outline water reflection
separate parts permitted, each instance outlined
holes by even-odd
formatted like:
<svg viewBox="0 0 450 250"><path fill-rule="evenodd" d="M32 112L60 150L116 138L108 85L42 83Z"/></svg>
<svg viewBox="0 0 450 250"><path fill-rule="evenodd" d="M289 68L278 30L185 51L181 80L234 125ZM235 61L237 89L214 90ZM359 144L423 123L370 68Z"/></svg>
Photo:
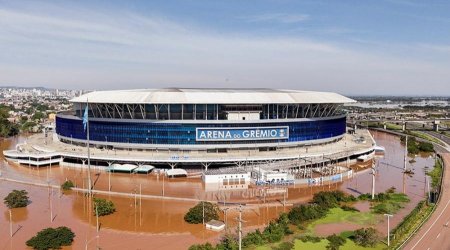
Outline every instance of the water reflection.
<svg viewBox="0 0 450 250"><path fill-rule="evenodd" d="M11 209L11 218L13 223L15 223L27 220L28 219L28 215L29 213L27 207L23 207L21 208L15 208ZM10 219L10 215L9 210L5 210L4 213L4 219L5 221L9 221Z"/></svg>

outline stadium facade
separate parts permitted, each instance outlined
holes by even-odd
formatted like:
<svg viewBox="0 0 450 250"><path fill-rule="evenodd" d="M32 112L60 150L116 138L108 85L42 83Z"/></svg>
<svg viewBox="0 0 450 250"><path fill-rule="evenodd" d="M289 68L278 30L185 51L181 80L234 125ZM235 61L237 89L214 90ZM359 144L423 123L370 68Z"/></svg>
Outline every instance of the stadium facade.
<svg viewBox="0 0 450 250"><path fill-rule="evenodd" d="M99 91L88 93L72 99L73 110L57 114L54 131L50 136L46 133L30 137L27 143L19 145L15 150L3 151L7 159L18 163L39 166L56 163L74 166L86 166L87 130L84 129L83 117L86 106L88 104L90 154L91 164L99 166L111 166L115 164L131 164L140 165L149 164L156 167L189 168L216 166L235 166L240 167L248 164L275 163L273 168L287 168L347 160L373 153L375 143L367 130L361 130L360 135L351 135L346 132L346 114L342 108L344 104L356 101L335 93L291 90L259 89L189 89L171 88L161 89Z"/></svg>
<svg viewBox="0 0 450 250"><path fill-rule="evenodd" d="M266 147L322 143L342 137L346 130L346 117L340 108L344 103L355 102L350 99L334 93L263 89L162 89L153 90L100 91L86 94L72 100L74 108L72 115L58 114L56 118L56 132L60 140L69 143L85 143L87 134L83 127L82 117L85 106L89 105L90 140L93 145L106 146L123 149L127 148L160 149L166 148L177 149L210 149L225 150L233 148L261 147L261 151Z"/></svg>

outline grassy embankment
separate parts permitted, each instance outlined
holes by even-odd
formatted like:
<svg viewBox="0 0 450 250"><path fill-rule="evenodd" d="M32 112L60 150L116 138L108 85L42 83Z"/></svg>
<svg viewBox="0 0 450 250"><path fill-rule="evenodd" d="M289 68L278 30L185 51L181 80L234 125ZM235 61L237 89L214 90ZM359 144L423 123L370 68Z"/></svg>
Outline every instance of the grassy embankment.
<svg viewBox="0 0 450 250"><path fill-rule="evenodd" d="M381 219L383 213L390 213L394 214L403 207L403 204L409 201L408 197L404 194L394 193L394 189L390 189L385 193L380 193L376 195L374 201L370 200L371 195L367 194L362 195L351 201L341 202L339 207L334 207L329 209L324 217L312 220L299 222L295 227L291 227L292 234L287 236L280 242L271 243L261 246L251 246L246 249L264 250L275 249L282 249L283 242L291 242L295 249L326 249L330 242L325 237L317 237L316 227L320 225L352 224L361 226L361 228L374 226ZM381 241L373 247L363 247L356 244L353 239L354 231L346 231L342 232L337 232L339 236L345 239L345 243L338 249L384 249L386 246ZM361 212L352 207L354 203L359 200L371 202L371 210L367 212Z"/></svg>

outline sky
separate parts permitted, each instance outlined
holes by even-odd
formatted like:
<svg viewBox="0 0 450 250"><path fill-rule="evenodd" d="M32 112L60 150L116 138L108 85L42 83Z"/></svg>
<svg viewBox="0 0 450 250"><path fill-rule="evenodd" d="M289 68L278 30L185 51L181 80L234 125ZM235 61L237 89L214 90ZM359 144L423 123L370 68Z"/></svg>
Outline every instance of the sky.
<svg viewBox="0 0 450 250"><path fill-rule="evenodd" d="M192 88L270 88L327 91L350 95L450 95L450 1L397 0L331 1L248 0L118 1L111 0L95 1L0 1L0 86L40 86L52 88L100 90L115 89L179 87Z"/></svg>

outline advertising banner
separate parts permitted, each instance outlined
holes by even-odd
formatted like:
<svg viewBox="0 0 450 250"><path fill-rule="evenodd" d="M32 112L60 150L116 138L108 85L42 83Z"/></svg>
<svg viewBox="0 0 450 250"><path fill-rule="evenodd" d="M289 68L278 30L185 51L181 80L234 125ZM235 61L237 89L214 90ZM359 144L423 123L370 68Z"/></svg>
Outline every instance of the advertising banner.
<svg viewBox="0 0 450 250"><path fill-rule="evenodd" d="M247 127L225 128L196 128L196 141L228 141L251 140L260 140L283 139L289 139L289 131L288 126L280 126L278 127Z"/></svg>

